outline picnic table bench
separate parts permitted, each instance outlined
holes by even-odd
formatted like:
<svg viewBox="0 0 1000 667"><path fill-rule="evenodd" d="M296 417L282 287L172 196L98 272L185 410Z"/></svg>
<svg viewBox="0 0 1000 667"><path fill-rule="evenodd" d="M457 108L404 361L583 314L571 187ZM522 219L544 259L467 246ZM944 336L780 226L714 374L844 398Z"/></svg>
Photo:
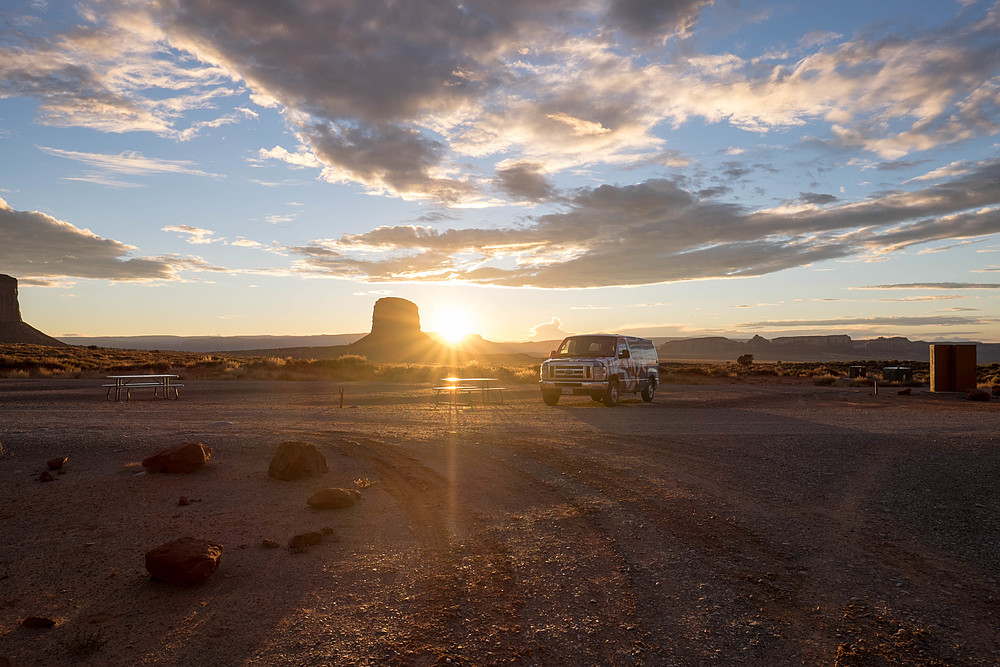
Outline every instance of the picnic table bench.
<svg viewBox="0 0 1000 667"><path fill-rule="evenodd" d="M107 376L113 383L105 384L101 386L107 389L106 399L111 400L114 393L114 401L121 401L123 396L126 401L131 400L131 388L152 388L154 398L163 399L169 399L172 389L174 401L179 398L178 388L185 386L181 383L171 382L171 380L180 376L173 374L137 374L135 375L117 375Z"/></svg>
<svg viewBox="0 0 1000 667"><path fill-rule="evenodd" d="M434 398L435 405L440 404L442 395L448 397L450 404L454 404L459 396L466 396L469 405L472 405L472 396L477 393L481 396L483 404L492 402L492 395L495 391L501 405L504 401L503 396L504 387L492 386L491 383L498 382L497 378L470 378L448 377L441 380L445 384L434 388L435 393Z"/></svg>

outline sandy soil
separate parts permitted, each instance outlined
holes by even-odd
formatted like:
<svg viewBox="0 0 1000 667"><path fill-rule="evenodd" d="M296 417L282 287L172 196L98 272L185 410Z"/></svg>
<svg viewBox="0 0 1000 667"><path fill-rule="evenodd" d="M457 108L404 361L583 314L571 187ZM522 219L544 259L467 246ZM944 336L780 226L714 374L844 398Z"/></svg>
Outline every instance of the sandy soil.
<svg viewBox="0 0 1000 667"><path fill-rule="evenodd" d="M614 410L580 397L547 408L532 386L510 393L505 405L433 408L428 387L300 382L186 381L179 401L106 402L98 381L86 380L0 380L0 442L11 455L0 458L0 654L14 665L135 665L516 664L529 665L996 664L1000 659L1000 427L1000 402L970 403L955 396L798 385L668 385L648 404L630 399ZM150 579L144 569L144 552L184 534L223 544L222 566L205 584L183 590ZM266 476L276 446L287 439L316 443L332 468L323 478L284 483ZM215 450L212 462L193 475L143 474L139 461L161 447L198 440ZM371 482L353 509L315 511L304 502L319 487L352 487L357 479ZM260 545L326 526L335 534L304 554ZM47 458L69 456L65 472L50 483L37 481ZM20 624L28 615L53 618L53 629L29 629ZM199 501L179 507L181 494Z"/></svg>

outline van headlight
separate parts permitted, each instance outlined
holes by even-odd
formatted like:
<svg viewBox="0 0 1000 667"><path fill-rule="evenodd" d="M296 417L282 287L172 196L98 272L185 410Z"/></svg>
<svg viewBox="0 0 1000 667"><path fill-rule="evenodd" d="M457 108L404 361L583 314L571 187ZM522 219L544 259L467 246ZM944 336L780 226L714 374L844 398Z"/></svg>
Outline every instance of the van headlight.
<svg viewBox="0 0 1000 667"><path fill-rule="evenodd" d="M607 378L607 369L602 366L594 366L592 370L593 372L593 379L596 381L605 381Z"/></svg>

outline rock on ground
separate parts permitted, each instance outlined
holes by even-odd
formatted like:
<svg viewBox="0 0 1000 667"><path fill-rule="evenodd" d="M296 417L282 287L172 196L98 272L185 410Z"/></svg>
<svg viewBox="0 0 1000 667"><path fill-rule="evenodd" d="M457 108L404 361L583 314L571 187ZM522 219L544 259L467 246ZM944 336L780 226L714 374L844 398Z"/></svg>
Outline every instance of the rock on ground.
<svg viewBox="0 0 1000 667"><path fill-rule="evenodd" d="M269 476L284 480L293 480L308 477L316 477L328 472L328 464L323 454L312 444L294 441L287 441L280 444L270 463L268 472Z"/></svg>
<svg viewBox="0 0 1000 667"><path fill-rule="evenodd" d="M326 488L315 493L308 499L307 504L318 509L335 509L351 507L355 504L357 498L360 494L358 492L341 488Z"/></svg>
<svg viewBox="0 0 1000 667"><path fill-rule="evenodd" d="M142 461L142 465L152 472L177 473L190 473L194 472L210 460L212 450L205 447L201 442L189 442L162 450L148 457Z"/></svg>
<svg viewBox="0 0 1000 667"><path fill-rule="evenodd" d="M148 572L155 578L170 584L181 586L188 586L204 582L219 566L222 551L220 546L197 538L186 536L159 546L145 554L145 565Z"/></svg>

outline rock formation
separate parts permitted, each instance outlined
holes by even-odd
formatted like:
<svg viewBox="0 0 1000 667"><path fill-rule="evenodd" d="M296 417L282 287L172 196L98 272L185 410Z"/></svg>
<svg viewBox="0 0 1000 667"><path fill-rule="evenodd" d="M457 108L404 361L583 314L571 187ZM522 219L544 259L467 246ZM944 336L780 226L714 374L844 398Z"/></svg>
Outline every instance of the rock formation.
<svg viewBox="0 0 1000 667"><path fill-rule="evenodd" d="M52 346L66 346L66 344L41 332L22 321L19 306L17 280L9 275L0 274L0 343L19 343Z"/></svg>
<svg viewBox="0 0 1000 667"><path fill-rule="evenodd" d="M417 336L421 334L418 306L414 303L402 298L392 297L378 299L373 310L371 333L368 338L403 338Z"/></svg>
<svg viewBox="0 0 1000 667"><path fill-rule="evenodd" d="M22 322L19 308L17 280L9 275L0 274L0 322Z"/></svg>
<svg viewBox="0 0 1000 667"><path fill-rule="evenodd" d="M345 353L362 355L372 360L383 361L428 362L441 360L446 356L444 348L420 330L419 312L416 304L405 299L394 297L386 297L379 300L374 304L371 333L358 341L344 348Z"/></svg>

